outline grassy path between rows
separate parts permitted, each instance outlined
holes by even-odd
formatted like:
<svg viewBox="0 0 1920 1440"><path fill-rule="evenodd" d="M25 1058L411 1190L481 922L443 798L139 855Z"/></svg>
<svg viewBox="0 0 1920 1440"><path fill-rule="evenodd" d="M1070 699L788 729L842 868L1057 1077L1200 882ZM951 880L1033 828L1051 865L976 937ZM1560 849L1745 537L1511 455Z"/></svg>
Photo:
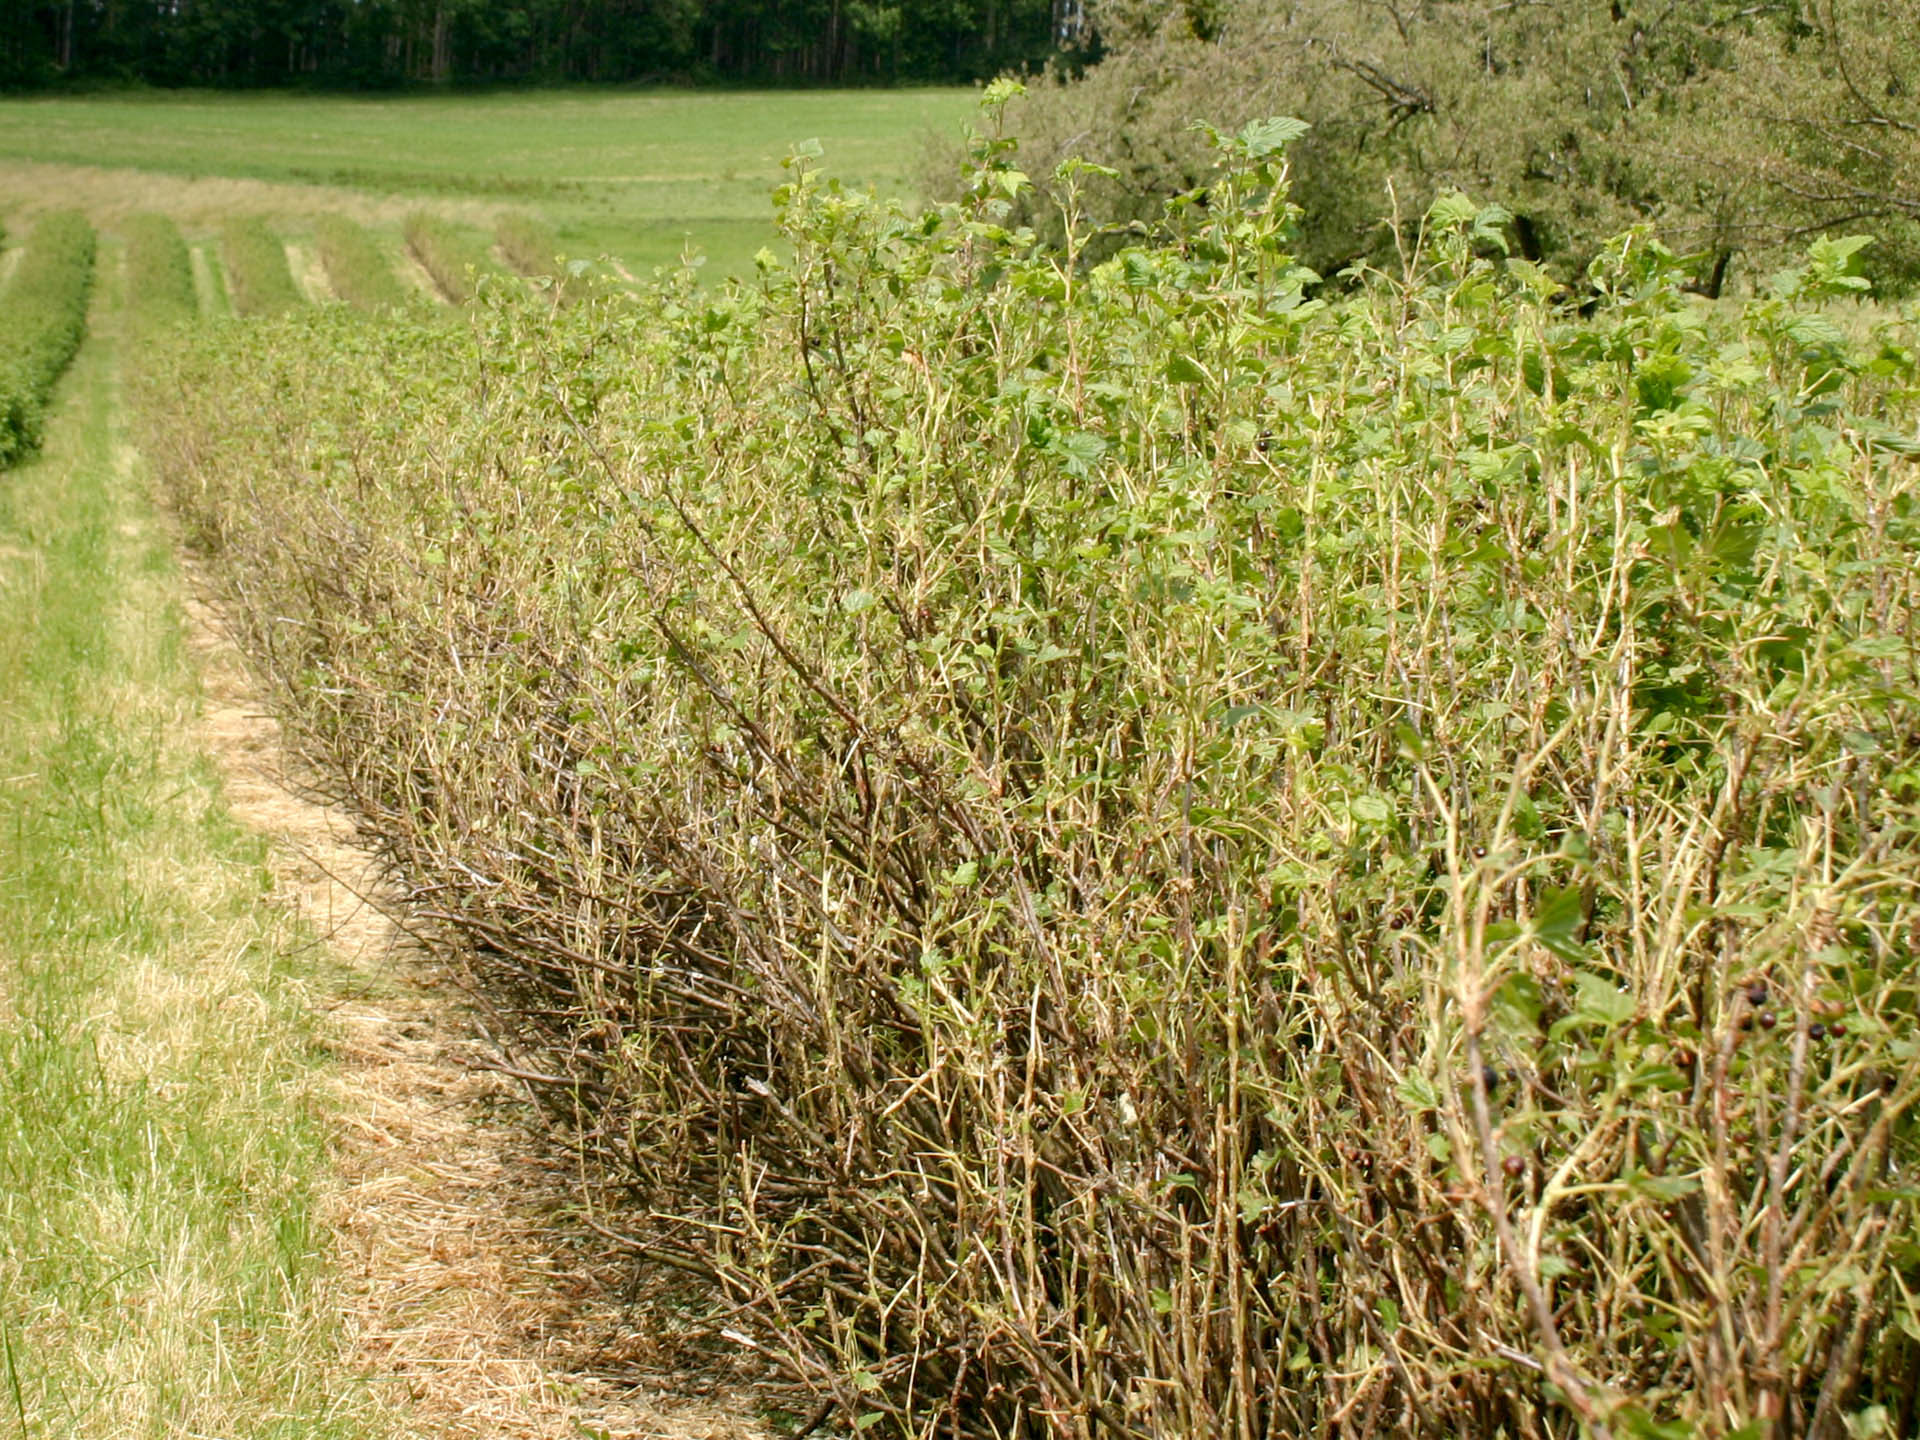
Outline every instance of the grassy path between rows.
<svg viewBox="0 0 1920 1440"><path fill-rule="evenodd" d="M182 633L179 572L139 488L135 462L120 430L112 265L103 264L93 334L63 385L43 456L0 477L0 1152L0 1434L94 1437L361 1437L386 1433L381 1408L344 1356L319 1212L328 1168L327 1137L315 1096L325 1058L310 1022L320 963L310 942L268 899L262 844L227 817L217 771L192 738L198 682Z"/></svg>

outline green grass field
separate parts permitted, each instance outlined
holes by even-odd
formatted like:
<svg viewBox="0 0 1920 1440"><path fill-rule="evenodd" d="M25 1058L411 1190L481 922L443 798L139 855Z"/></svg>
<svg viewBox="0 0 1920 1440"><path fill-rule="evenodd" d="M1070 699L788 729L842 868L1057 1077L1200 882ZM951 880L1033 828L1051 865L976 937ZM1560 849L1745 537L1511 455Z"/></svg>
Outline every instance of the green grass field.
<svg viewBox="0 0 1920 1440"><path fill-rule="evenodd" d="M89 338L54 398L44 452L0 478L0 834L0 1410L9 1434L122 1440L197 1435L365 1440L389 1433L371 1389L350 1366L319 1207L334 1163L315 1082L325 1058L313 1020L328 1001L309 935L268 899L261 844L227 817L220 775L192 732L201 679L182 632L182 580L126 432L120 378L126 360L116 253L102 262Z"/></svg>
<svg viewBox="0 0 1920 1440"><path fill-rule="evenodd" d="M0 208L34 200L61 179L45 166L132 170L181 182L248 181L273 185L264 208L335 208L325 202L302 207L299 191L351 192L362 201L360 219L397 220L380 202L439 205L470 221L503 207L533 212L557 228L562 244L584 256L612 255L637 274L676 258L690 241L720 269L738 269L771 236L769 194L792 144L818 138L833 173L895 193L905 188L924 136L958 127L975 102L971 89L792 93L584 92L358 98L188 93L0 101ZM146 209L163 186L144 185Z"/></svg>

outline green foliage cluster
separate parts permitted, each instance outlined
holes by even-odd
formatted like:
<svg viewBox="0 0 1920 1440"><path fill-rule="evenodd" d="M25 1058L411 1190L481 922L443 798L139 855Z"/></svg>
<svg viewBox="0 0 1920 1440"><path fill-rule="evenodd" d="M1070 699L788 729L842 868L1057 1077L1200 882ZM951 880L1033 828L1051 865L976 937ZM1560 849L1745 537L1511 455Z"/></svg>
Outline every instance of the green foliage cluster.
<svg viewBox="0 0 1920 1440"><path fill-rule="evenodd" d="M415 297L396 275L391 261L364 227L341 215L329 213L315 219L315 238L320 258L333 292L342 300L364 311L404 308Z"/></svg>
<svg viewBox="0 0 1920 1440"><path fill-rule="evenodd" d="M164 326L189 322L198 316L198 302L189 251L176 224L170 218L153 213L133 216L120 227L125 246L125 275L129 310L143 325Z"/></svg>
<svg viewBox="0 0 1920 1440"><path fill-rule="evenodd" d="M1695 253L1694 282L1717 290L1739 256L1749 283L1816 233L1873 232L1880 242L1864 263L1881 282L1911 287L1920 277L1920 54L1888 37L1920 33L1920 0L1793 0L1732 7L1713 0L1382 5L1372 0L1225 0L1207 5L1156 0L1113 0L1094 8L1106 54L1081 77L1039 84L1015 122L1040 166L1077 153L1115 172L1087 189L1088 212L1114 225L1155 222L1166 199L1202 182L1210 160L1196 117L1231 125L1282 109L1312 122L1296 153L1304 259L1327 275L1358 259L1386 263L1436 195L1450 188L1494 196L1514 211L1513 240L1531 259L1552 259L1563 279L1577 279L1611 234L1650 221L1673 247ZM1040 202L1031 216L1057 233L1060 216Z"/></svg>
<svg viewBox="0 0 1920 1440"><path fill-rule="evenodd" d="M292 276L284 245L262 217L248 216L230 221L221 232L221 257L225 271L229 296L235 311L242 315L269 315L305 305L305 301Z"/></svg>
<svg viewBox="0 0 1920 1440"><path fill-rule="evenodd" d="M38 447L42 433L44 407L54 383L66 367L84 336L96 238L85 217L76 212L53 212L38 219L27 239L24 251L0 296L0 467L11 464Z"/></svg>
<svg viewBox="0 0 1920 1440"><path fill-rule="evenodd" d="M1088 262L1084 164L1054 172L1060 248L1009 222L1028 185L1005 142L982 142L962 201L925 214L837 188L799 160L780 197L793 257L720 294L678 277L635 304L607 295L559 312L502 290L474 324L367 327L340 311L294 316L186 351L150 445L226 580L242 632L438 924L518 1009L517 1062L602 1178L591 1208L609 1241L712 1281L726 1320L865 1433L909 1435L1858 1436L1912 1433L1920 1344L1914 1105L1920 1101L1920 371L1912 319L1854 313L1856 243L1826 241L1738 313L1689 298L1676 257L1637 231L1603 247L1584 319L1536 264L1502 254L1511 216L1446 194L1429 207L1403 269L1329 305L1295 257L1283 147L1301 127L1275 120L1221 139L1218 168L1155 222L1167 238Z"/></svg>
<svg viewBox="0 0 1920 1440"><path fill-rule="evenodd" d="M409 249L450 303L463 306L474 298L477 280L483 276L502 273L480 238L426 212L414 212L404 220L403 233Z"/></svg>

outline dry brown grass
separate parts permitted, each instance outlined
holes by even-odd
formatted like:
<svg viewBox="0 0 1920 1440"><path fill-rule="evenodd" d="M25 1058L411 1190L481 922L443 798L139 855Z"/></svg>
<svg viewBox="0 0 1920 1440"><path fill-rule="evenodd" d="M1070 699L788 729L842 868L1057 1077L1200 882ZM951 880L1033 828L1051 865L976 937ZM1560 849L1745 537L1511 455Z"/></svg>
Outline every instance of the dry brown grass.
<svg viewBox="0 0 1920 1440"><path fill-rule="evenodd" d="M142 212L163 213L188 229L213 228L236 214L259 213L290 217L332 212L344 214L365 225L397 225L406 214L424 209L451 221L490 228L504 211L502 206L474 200L374 195L350 188L225 177L191 177L127 168L64 165L21 160L0 160L0 194L22 218L55 208L83 210L96 225L110 227L116 222Z"/></svg>
<svg viewBox="0 0 1920 1440"><path fill-rule="evenodd" d="M327 1200L348 1327L365 1368L420 1434L553 1440L595 1432L638 1440L749 1440L765 1433L754 1419L753 1377L740 1363L717 1363L677 1320L670 1293L634 1294L629 1265L585 1242L592 1236L566 1222L564 1162L536 1141L523 1123L524 1099L496 1069L458 977L417 946L387 912L393 898L344 812L310 798L289 767L277 724L256 701L245 668L206 604L190 604L191 635L206 681L200 739L222 766L228 807L237 820L274 840L272 868L280 894L328 944L341 969L328 1031L334 1056L325 1108L339 1117L337 1187Z"/></svg>
<svg viewBox="0 0 1920 1440"><path fill-rule="evenodd" d="M314 246L306 243L288 242L285 247L289 269L298 287L310 303L320 304L334 301L337 297Z"/></svg>

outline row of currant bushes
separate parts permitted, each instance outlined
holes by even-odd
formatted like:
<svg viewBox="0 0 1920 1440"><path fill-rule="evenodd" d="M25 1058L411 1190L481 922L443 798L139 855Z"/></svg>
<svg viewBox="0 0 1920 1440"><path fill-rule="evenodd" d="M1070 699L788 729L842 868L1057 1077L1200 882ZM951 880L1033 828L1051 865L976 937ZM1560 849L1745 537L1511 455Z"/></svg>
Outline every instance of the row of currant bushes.
<svg viewBox="0 0 1920 1440"><path fill-rule="evenodd" d="M285 247L261 216L246 216L229 221L222 230L220 247L230 301L235 311L242 316L269 316L305 305L305 297L293 278Z"/></svg>
<svg viewBox="0 0 1920 1440"><path fill-rule="evenodd" d="M329 213L315 219L315 236L320 258L334 295L357 308L370 311L401 309L421 298L397 277L390 259L364 227L343 216Z"/></svg>
<svg viewBox="0 0 1920 1440"><path fill-rule="evenodd" d="M126 300L129 312L143 325L161 327L189 322L198 315L198 301L189 250L176 224L164 215L144 214L130 217L120 228L125 245Z"/></svg>
<svg viewBox="0 0 1920 1440"><path fill-rule="evenodd" d="M1686 297L1673 258L1641 234L1607 247L1588 319L1502 246L1502 213L1443 197L1408 268L1326 305L1293 259L1280 122L1226 140L1208 191L1171 207L1166 242L1084 267L1002 224L1025 180L1002 147L980 146L964 202L921 215L822 183L803 161L780 196L794 258L722 293L671 280L636 304L605 295L557 312L500 289L476 326L310 312L200 342L152 377L150 445L222 576L245 639L410 886L421 921L463 946L518 1018L513 1059L587 1158L593 1223L643 1265L680 1266L714 1286L717 1329L759 1348L863 1433L909 1436L1851 1436L1913 1434L1920 1351L1915 1105L1920 1098L1920 377L1912 318L1852 307L1851 244L1828 242L1741 311ZM1049 180L1068 214L1079 171Z"/></svg>
<svg viewBox="0 0 1920 1440"><path fill-rule="evenodd" d="M76 212L54 212L39 218L26 240L24 251L0 294L0 467L12 464L39 447L45 405L53 386L84 337L96 238L86 219Z"/></svg>
<svg viewBox="0 0 1920 1440"><path fill-rule="evenodd" d="M426 271L449 304L465 305L474 299L477 280L502 274L501 268L491 257L483 243L472 234L438 217L416 211L403 222L403 236L410 252Z"/></svg>

